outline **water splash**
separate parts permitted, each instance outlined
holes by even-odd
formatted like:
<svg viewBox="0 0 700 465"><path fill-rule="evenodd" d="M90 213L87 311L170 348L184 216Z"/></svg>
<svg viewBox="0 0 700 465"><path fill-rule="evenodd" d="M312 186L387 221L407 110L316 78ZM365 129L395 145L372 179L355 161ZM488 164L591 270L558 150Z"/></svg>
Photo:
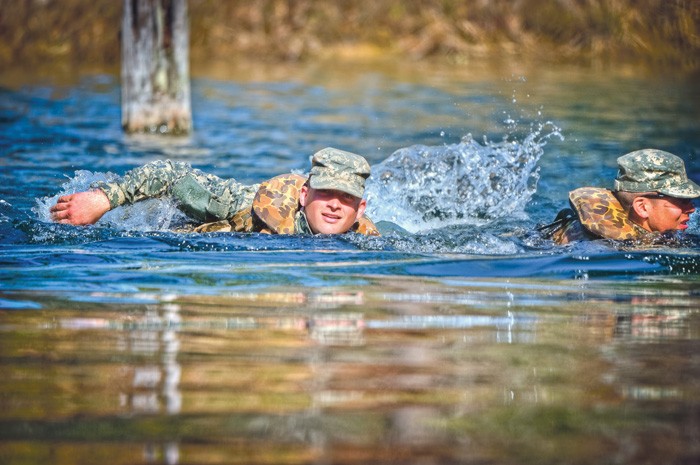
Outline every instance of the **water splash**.
<svg viewBox="0 0 700 465"><path fill-rule="evenodd" d="M500 218L524 215L524 208L535 192L539 177L537 163L549 138L553 136L562 137L556 126L549 122L541 124L519 141L506 138L501 142L491 142L485 139L483 144L476 142L471 135L465 136L460 143L441 146L431 146L418 145L397 150L384 161L373 167L371 177L367 187L368 216L377 221L391 221L411 232L416 232L459 224L484 225Z"/></svg>
<svg viewBox="0 0 700 465"><path fill-rule="evenodd" d="M162 198L150 199L131 205L124 206L107 212L95 225L99 226L131 231L167 231L182 225L187 222L187 217L178 209L175 201L167 196ZM111 182L118 179L117 175L111 172L103 173L80 170L75 172L75 176L62 185L61 191L55 195L37 199L36 204L32 211L41 222L52 222L49 210L56 202L59 197L65 195L83 191L90 189L92 184L96 182Z"/></svg>

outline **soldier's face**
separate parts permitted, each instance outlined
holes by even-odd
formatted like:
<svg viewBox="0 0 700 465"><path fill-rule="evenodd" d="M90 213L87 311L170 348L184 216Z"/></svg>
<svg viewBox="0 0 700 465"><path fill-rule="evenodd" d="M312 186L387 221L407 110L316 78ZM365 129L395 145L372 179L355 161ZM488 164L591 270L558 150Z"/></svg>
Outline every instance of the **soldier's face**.
<svg viewBox="0 0 700 465"><path fill-rule="evenodd" d="M685 230L688 226L689 215L695 211L694 205L692 199L685 199L663 196L651 196L646 199L649 203L648 209L649 215L648 220L649 230L656 232L662 232L674 230Z"/></svg>
<svg viewBox="0 0 700 465"><path fill-rule="evenodd" d="M305 185L301 188L300 203L304 208L307 220L312 231L316 234L341 234L347 232L359 217L363 216L366 206L366 201L343 192L335 190L319 189L313 189Z"/></svg>

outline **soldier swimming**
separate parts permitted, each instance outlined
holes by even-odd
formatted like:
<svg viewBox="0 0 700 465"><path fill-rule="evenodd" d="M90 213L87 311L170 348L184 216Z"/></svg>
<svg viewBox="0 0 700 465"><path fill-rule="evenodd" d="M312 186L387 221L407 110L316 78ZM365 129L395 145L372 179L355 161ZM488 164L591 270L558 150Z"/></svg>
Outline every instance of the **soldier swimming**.
<svg viewBox="0 0 700 465"><path fill-rule="evenodd" d="M566 244L574 241L599 239L632 240L645 238L669 231L687 230L689 217L695 210L692 200L700 197L700 186L688 178L683 160L676 155L657 149L642 149L617 158L618 171L613 190L593 187L583 187L569 192L570 208L560 211L553 223L539 228L544 235L558 244Z"/></svg>
<svg viewBox="0 0 700 465"><path fill-rule="evenodd" d="M284 174L256 185L243 185L233 179L225 180L192 168L184 162L157 161L129 171L119 181L95 184L92 190L61 196L50 210L53 221L75 225L94 224L108 211L122 205L132 204L141 200L169 195L176 199L181 210L198 223L197 232L220 231L243 232L258 232L274 234L342 234L349 231L367 235L380 235L371 219L364 216L366 202L363 198L366 179L370 176L370 166L362 156L335 148L329 147L315 153L312 158L312 165L308 177L292 174Z"/></svg>

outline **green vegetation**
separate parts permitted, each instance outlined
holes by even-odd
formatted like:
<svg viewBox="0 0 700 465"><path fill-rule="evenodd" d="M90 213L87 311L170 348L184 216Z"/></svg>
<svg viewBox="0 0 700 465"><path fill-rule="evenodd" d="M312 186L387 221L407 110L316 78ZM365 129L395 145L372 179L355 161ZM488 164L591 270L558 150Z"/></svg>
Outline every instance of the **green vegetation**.
<svg viewBox="0 0 700 465"><path fill-rule="evenodd" d="M330 2L323 0L189 0L191 32L191 57L193 62L244 57L267 60L303 60L320 56L369 57L392 55L414 59L432 56L463 57L520 56L548 61L580 61L584 60L638 62L661 66L700 68L700 2L693 0L354 0ZM57 60L73 63L113 64L119 62L119 35L122 0L0 0L0 67L41 64Z"/></svg>

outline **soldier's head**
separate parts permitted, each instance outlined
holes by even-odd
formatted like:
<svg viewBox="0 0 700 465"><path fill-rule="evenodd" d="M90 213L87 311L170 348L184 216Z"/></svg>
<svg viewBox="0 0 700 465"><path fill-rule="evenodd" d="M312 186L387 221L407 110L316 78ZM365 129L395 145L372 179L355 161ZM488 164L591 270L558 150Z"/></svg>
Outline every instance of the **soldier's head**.
<svg viewBox="0 0 700 465"><path fill-rule="evenodd" d="M671 153L655 149L644 149L629 153L618 158L618 172L614 185L614 190L623 207L628 211L631 220L650 232L660 232L686 229L690 214L695 211L693 200L700 197L700 186L688 178L683 160Z"/></svg>
<svg viewBox="0 0 700 465"><path fill-rule="evenodd" d="M366 206L366 202L363 198L365 183L370 174L370 167L367 161L360 155L329 147L316 152L312 158L312 166L308 181L302 188L300 198L300 203L304 209L308 223L312 231L317 234L338 234L347 232L364 213Z"/></svg>

